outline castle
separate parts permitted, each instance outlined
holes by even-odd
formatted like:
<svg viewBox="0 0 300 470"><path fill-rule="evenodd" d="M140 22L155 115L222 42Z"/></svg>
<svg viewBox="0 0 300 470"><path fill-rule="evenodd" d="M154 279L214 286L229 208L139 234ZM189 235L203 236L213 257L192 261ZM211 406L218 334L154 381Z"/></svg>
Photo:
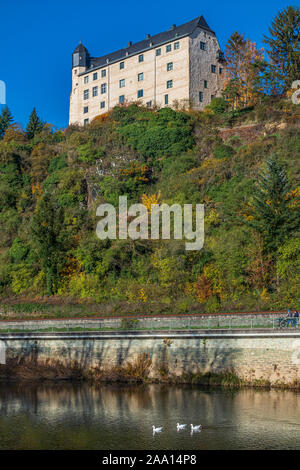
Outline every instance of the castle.
<svg viewBox="0 0 300 470"><path fill-rule="evenodd" d="M136 43L129 42L127 47L98 58L91 57L87 49L80 43L73 53L72 70L72 89L70 97L70 114L69 123L88 124L96 116L106 112L118 104L140 101L146 106L151 107L157 105L161 107L190 107L199 110L208 105L213 97L219 96L223 87L224 77L224 57L215 34L210 28L202 15L193 20L180 26L173 25L169 30L152 36L148 33L145 39Z"/></svg>

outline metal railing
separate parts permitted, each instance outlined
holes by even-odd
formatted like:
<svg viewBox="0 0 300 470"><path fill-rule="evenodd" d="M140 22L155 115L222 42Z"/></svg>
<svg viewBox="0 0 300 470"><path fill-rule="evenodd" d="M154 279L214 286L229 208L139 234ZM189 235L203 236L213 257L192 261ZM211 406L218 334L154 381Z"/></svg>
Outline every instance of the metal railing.
<svg viewBox="0 0 300 470"><path fill-rule="evenodd" d="M153 317L139 319L127 318L110 319L54 320L7 321L0 322L0 333L53 332L83 332L136 331L153 331L166 330L170 331L183 330L217 330L224 329L228 330L241 329L275 329L285 327L294 328L298 328L298 322L289 321L289 325L280 323L279 319L282 318L282 314L271 314L265 315L262 314L258 315L247 315L233 316L223 315L186 317L182 316L165 318L161 317Z"/></svg>

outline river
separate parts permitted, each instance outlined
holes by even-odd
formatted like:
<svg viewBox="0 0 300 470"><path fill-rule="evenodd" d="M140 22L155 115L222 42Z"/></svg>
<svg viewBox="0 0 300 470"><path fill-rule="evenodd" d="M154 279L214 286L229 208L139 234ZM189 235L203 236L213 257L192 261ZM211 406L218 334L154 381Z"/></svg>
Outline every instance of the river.
<svg viewBox="0 0 300 470"><path fill-rule="evenodd" d="M141 385L137 386L124 386L108 385L94 386L84 383L52 383L32 384L24 383L12 384L0 383L0 449L60 449L143 450L168 449L174 450L229 449L300 449L300 393L289 391L243 389L239 390L205 389L194 386ZM175 427L177 422L191 424L202 424L203 431L191 433L189 428L178 432ZM163 432L152 435L152 424L163 427Z"/></svg>

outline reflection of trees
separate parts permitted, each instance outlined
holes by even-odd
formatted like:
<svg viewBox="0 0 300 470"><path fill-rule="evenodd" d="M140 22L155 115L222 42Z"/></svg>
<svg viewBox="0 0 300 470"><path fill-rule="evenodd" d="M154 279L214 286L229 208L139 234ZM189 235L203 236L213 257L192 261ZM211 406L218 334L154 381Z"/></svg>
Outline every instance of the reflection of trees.
<svg viewBox="0 0 300 470"><path fill-rule="evenodd" d="M171 430L177 421L201 423L215 436L215 446L223 444L236 426L239 431L238 437L242 442L244 433L248 433L248 438L257 434L256 424L261 422L265 433L267 428L272 432L273 423L288 422L295 423L300 414L300 402L299 395L291 391L264 391L248 389L239 390L205 389L196 386L144 385L134 386L102 385L93 386L86 383L59 383L19 384L0 384L0 449L11 435L16 448L47 448L47 444L52 448L127 448L128 442L136 442L137 449L148 441L152 423L164 425L169 430L160 439L167 439L163 445L167 445Z"/></svg>

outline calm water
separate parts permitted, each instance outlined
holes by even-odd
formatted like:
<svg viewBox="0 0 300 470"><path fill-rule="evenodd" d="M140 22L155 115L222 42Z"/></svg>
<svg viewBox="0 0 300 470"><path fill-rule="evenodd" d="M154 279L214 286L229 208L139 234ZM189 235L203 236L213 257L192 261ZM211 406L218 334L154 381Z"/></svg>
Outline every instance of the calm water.
<svg viewBox="0 0 300 470"><path fill-rule="evenodd" d="M236 391L208 390L195 387L181 387L153 385L133 387L104 386L96 387L85 384L66 384L12 385L0 384L0 449L100 449L105 450L126 449L169 449L173 450L214 449L300 449L300 394L288 391L264 391L244 390ZM189 430L176 432L176 424L178 422L203 424L203 431L192 435ZM151 428L152 424L164 426L163 433L153 436Z"/></svg>

